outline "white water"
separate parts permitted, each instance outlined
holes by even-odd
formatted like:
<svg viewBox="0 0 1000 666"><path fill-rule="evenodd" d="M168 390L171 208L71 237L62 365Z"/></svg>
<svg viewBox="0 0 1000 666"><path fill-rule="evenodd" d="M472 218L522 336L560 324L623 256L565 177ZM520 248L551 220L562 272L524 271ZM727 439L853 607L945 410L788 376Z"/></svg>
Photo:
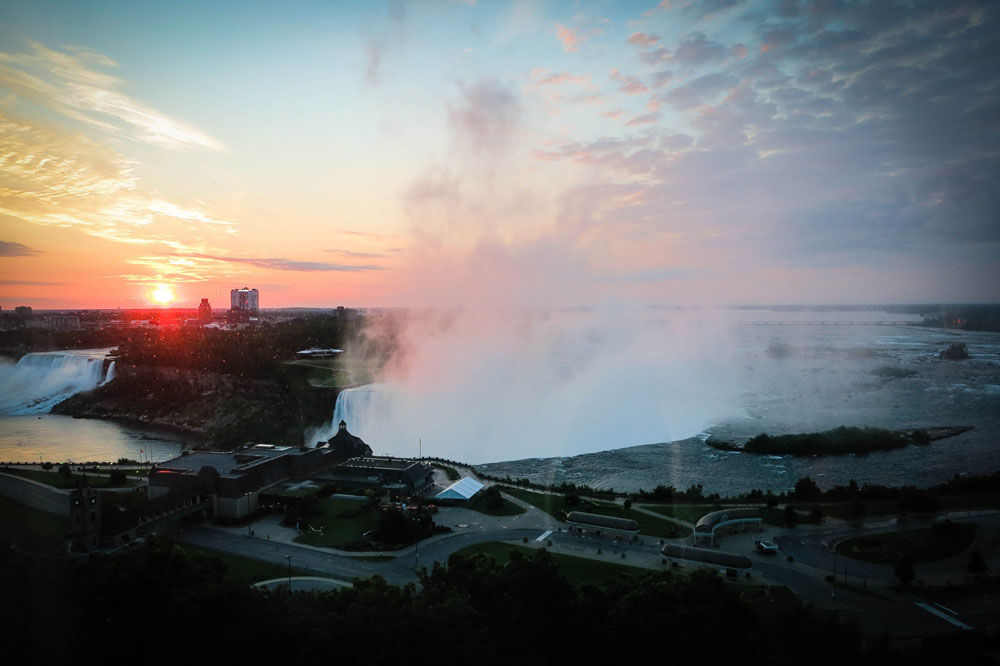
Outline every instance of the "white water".
<svg viewBox="0 0 1000 666"><path fill-rule="evenodd" d="M28 353L15 364L0 364L0 415L18 415L47 413L56 404L78 392L92 389L113 378L113 362L109 367L105 377L104 360L108 349L55 352Z"/></svg>

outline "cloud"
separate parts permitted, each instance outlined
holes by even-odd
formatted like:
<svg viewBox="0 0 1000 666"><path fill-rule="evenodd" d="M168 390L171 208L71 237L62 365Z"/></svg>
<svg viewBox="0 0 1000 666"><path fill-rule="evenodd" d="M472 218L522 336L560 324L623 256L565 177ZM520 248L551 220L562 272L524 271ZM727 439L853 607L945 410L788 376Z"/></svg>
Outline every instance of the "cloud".
<svg viewBox="0 0 1000 666"><path fill-rule="evenodd" d="M581 35L579 30L574 30L559 23L555 23L556 35L558 40L562 43L564 52L576 52L578 46L586 41L588 37Z"/></svg>
<svg viewBox="0 0 1000 666"><path fill-rule="evenodd" d="M0 257L17 257L32 256L40 254L40 251L34 249L17 242L7 241L0 241Z"/></svg>
<svg viewBox="0 0 1000 666"><path fill-rule="evenodd" d="M70 286L77 283L55 282L39 281L17 280L0 280L0 285L11 286Z"/></svg>
<svg viewBox="0 0 1000 666"><path fill-rule="evenodd" d="M220 262L251 265L260 268L286 271L307 272L359 272L383 270L383 267L376 265L350 265L321 262L311 262L291 260L283 258L261 258L218 256L194 253L184 255L177 255Z"/></svg>
<svg viewBox="0 0 1000 666"><path fill-rule="evenodd" d="M323 252L333 253L354 258L388 258L390 255L386 253L368 252L362 252L340 249L330 248L332 249L324 249Z"/></svg>
<svg viewBox="0 0 1000 666"><path fill-rule="evenodd" d="M631 95L641 94L647 92L648 88L636 77L621 74L617 69L613 69L611 75L612 79L622 84L619 88L620 92Z"/></svg>
<svg viewBox="0 0 1000 666"><path fill-rule="evenodd" d="M590 77L583 75L574 75L567 72L551 73L547 70L543 68L537 68L532 72L532 76L537 86L558 86L566 83L585 84L589 83Z"/></svg>
<svg viewBox="0 0 1000 666"><path fill-rule="evenodd" d="M176 248L186 248L193 229L207 228L228 234L236 232L234 223L216 218L200 208L181 206L139 188L135 163L113 150L57 126L51 126L6 115L0 112L0 173L4 177L0 189L0 214L34 224L75 229L89 235L117 242L141 245L162 244Z"/></svg>
<svg viewBox="0 0 1000 666"><path fill-rule="evenodd" d="M737 81L734 77L721 73L711 73L699 77L683 85L671 89L662 97L663 101L675 108L683 110L692 108L705 103L705 99L718 94L724 90L736 85Z"/></svg>
<svg viewBox="0 0 1000 666"><path fill-rule="evenodd" d="M648 34L640 32L636 32L629 37L626 42L628 44L644 47L651 47L661 40L658 35L652 33Z"/></svg>
<svg viewBox="0 0 1000 666"><path fill-rule="evenodd" d="M662 117L662 115L658 113L651 113L633 117L626 124L629 126L636 126L657 123Z"/></svg>
<svg viewBox="0 0 1000 666"><path fill-rule="evenodd" d="M115 66L112 60L97 54L60 52L32 42L32 52L19 54L0 52L0 83L15 93L81 122L139 141L174 149L200 149L218 151L226 150L222 143L201 131L175 120L120 91L126 82L97 68Z"/></svg>
<svg viewBox="0 0 1000 666"><path fill-rule="evenodd" d="M478 154L503 152L521 113L520 102L508 88L494 79L484 79L469 85L460 85L460 97L458 101L448 105L448 116L453 132L461 145L468 147Z"/></svg>
<svg viewBox="0 0 1000 666"><path fill-rule="evenodd" d="M681 42L673 52L672 59L677 62L690 66L700 66L712 62L723 60L727 54L727 50L723 44L710 40L702 32L693 32L684 37Z"/></svg>

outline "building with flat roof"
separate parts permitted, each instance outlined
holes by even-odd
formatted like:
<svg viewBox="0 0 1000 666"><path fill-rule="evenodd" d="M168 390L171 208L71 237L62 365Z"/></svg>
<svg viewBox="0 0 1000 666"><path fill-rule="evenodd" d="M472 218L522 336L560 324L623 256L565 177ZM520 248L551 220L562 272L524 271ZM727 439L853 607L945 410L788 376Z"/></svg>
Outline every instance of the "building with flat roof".
<svg viewBox="0 0 1000 666"><path fill-rule="evenodd" d="M422 463L406 459L375 457L356 457L338 464L330 473L319 476L321 480L356 489L372 489L384 491L401 496L420 495L433 485L433 477L432 468Z"/></svg>
<svg viewBox="0 0 1000 666"><path fill-rule="evenodd" d="M305 448L260 444L235 452L196 452L154 465L149 476L149 496L154 499L188 483L206 468L213 470L214 474L211 496L213 517L229 519L242 519L257 510L259 494L262 489L290 479L312 477L343 461L353 450L335 446Z"/></svg>

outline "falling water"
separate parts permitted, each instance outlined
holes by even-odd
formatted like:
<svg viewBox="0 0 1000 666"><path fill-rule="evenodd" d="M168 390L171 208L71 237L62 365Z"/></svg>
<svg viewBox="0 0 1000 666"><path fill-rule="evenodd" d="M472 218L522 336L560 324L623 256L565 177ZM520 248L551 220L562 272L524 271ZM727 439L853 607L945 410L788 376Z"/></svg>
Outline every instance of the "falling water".
<svg viewBox="0 0 1000 666"><path fill-rule="evenodd" d="M107 350L83 350L85 351L30 353L25 355L15 364L0 365L0 415L36 414L49 412L54 405L78 392L92 389L113 377L113 363L109 366L106 378L104 370L104 357Z"/></svg>

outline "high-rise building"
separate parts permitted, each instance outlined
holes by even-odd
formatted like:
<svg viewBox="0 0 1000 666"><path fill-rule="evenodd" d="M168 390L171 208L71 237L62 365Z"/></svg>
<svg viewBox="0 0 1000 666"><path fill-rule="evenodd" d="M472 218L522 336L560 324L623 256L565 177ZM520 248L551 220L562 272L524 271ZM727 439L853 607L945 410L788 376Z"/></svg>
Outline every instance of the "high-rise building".
<svg viewBox="0 0 1000 666"><path fill-rule="evenodd" d="M256 318L259 313L259 297L257 289L251 289L247 287L231 290L231 306L229 314L230 321L248 321L252 318Z"/></svg>
<svg viewBox="0 0 1000 666"><path fill-rule="evenodd" d="M212 321L212 308L207 298L202 298L198 309L200 322L208 323Z"/></svg>
<svg viewBox="0 0 1000 666"><path fill-rule="evenodd" d="M259 310L259 294L257 289L250 289L247 287L231 290L231 309L244 312L249 312L253 314L257 314Z"/></svg>

